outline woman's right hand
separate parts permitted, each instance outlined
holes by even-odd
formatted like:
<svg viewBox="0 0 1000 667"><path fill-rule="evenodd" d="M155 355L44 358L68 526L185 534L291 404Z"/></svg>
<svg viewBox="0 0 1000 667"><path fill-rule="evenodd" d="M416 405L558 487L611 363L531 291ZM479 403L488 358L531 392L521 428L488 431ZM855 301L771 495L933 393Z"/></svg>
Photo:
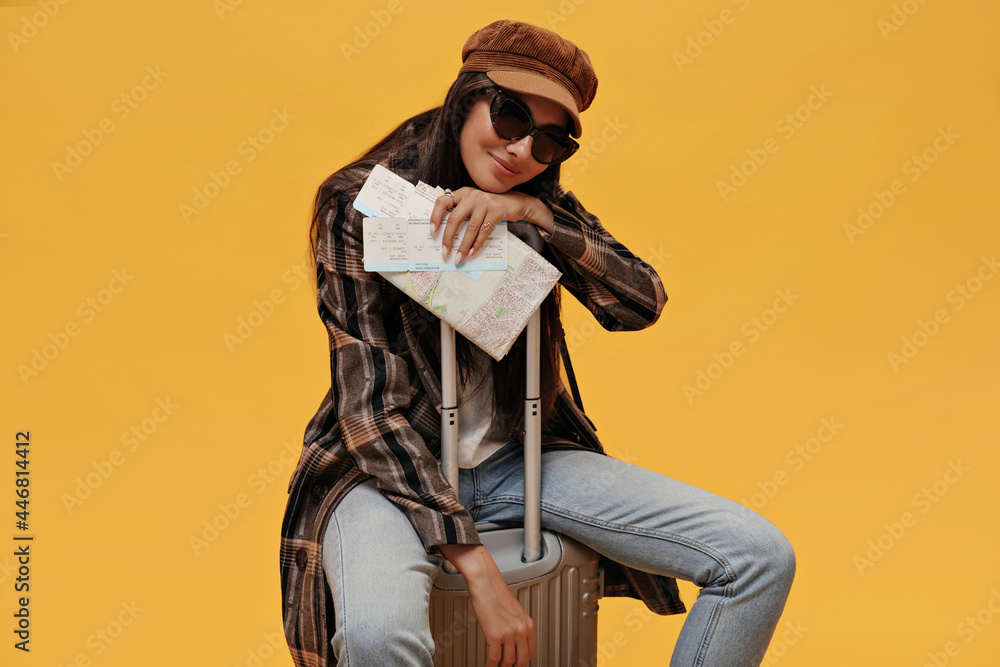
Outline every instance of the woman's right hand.
<svg viewBox="0 0 1000 667"><path fill-rule="evenodd" d="M526 667L536 648L533 621L510 591L491 555L482 545L440 545L439 550L459 571L466 580L473 609L479 624L486 638L488 650L486 667L496 667L496 665Z"/></svg>
<svg viewBox="0 0 1000 667"><path fill-rule="evenodd" d="M521 221L529 222L552 234L554 223L553 212L537 198L519 192L491 193L468 187L464 187L448 195L443 195L436 200L430 216L432 235L436 234L446 212L450 212L442 237L442 257L446 259L455 245L457 264L476 255L485 243L497 223L504 221L514 222ZM457 232L461 223L466 220L470 221L461 240L457 238Z"/></svg>

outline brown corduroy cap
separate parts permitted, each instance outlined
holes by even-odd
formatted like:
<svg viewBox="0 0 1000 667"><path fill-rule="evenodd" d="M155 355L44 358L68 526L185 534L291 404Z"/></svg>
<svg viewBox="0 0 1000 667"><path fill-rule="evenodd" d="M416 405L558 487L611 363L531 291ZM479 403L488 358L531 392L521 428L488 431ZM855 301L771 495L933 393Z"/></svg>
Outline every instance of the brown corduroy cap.
<svg viewBox="0 0 1000 667"><path fill-rule="evenodd" d="M460 72L485 72L497 85L516 93L536 95L550 100L565 108L572 118L574 126L572 136L580 137L582 132L579 114L590 106L596 94L598 81L588 56L583 50L551 31L526 23L500 19L475 32L465 43L462 53L463 63Z"/></svg>

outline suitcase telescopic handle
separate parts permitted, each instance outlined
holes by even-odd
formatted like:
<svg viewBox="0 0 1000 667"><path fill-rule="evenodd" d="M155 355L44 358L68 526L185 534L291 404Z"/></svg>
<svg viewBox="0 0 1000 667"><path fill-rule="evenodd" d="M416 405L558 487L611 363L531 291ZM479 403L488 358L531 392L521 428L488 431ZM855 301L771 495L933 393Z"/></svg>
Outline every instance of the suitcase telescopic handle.
<svg viewBox="0 0 1000 667"><path fill-rule="evenodd" d="M541 320L539 307L532 313L526 328L526 387L524 413L524 468L523 472L524 486L524 562L532 562L542 558L541 531L541 397L540 374L540 338ZM544 243L535 226L528 223L515 223L514 232L534 250L541 253Z"/></svg>
<svg viewBox="0 0 1000 667"><path fill-rule="evenodd" d="M526 387L524 412L524 549L523 560L528 563L542 558L541 526L541 426L540 351L540 309L536 309L526 325ZM455 331L451 325L441 320L441 370L442 392L441 426L442 448L442 467L448 481L457 491L459 484L458 461L458 419L457 370L455 358ZM509 223L508 228L539 253L544 243L535 226L528 223Z"/></svg>

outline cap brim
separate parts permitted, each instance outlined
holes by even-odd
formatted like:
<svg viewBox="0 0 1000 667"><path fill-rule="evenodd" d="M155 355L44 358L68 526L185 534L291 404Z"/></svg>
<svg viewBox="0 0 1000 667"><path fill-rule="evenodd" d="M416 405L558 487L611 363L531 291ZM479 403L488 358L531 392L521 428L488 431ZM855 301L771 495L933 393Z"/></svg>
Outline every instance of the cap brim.
<svg viewBox="0 0 1000 667"><path fill-rule="evenodd" d="M573 125L572 136L577 138L581 136L582 129L576 104L574 99L567 89L560 84L547 77L522 71L498 70L491 70L486 72L490 79L503 88L512 92L538 96L553 101L565 109L572 119Z"/></svg>

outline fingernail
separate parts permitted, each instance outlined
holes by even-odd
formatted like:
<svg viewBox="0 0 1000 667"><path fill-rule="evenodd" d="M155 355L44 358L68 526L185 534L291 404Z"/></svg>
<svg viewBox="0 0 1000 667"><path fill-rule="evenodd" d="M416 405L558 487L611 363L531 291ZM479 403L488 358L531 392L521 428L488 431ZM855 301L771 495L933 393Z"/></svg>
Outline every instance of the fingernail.
<svg viewBox="0 0 1000 667"><path fill-rule="evenodd" d="M462 262L463 260L464 255L462 251L459 251L456 256L456 260L455 263L458 264Z"/></svg>
<svg viewBox="0 0 1000 667"><path fill-rule="evenodd" d="M450 252L450 248L446 246L442 246L441 251L442 259L445 260Z"/></svg>

